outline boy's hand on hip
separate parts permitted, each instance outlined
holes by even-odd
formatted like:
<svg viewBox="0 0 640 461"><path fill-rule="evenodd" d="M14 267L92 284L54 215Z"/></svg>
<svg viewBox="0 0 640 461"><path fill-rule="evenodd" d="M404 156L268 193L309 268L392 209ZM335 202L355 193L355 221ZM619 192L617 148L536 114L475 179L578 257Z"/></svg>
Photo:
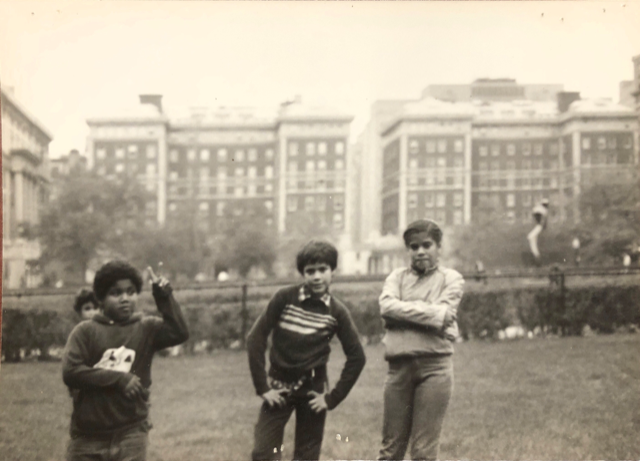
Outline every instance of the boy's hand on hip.
<svg viewBox="0 0 640 461"><path fill-rule="evenodd" d="M134 375L126 386L123 391L125 396L130 399L140 398L145 394L145 390L141 382L139 377Z"/></svg>
<svg viewBox="0 0 640 461"><path fill-rule="evenodd" d="M284 389L271 389L260 396L267 404L271 408L284 406L286 402L285 395L288 394L288 390Z"/></svg>
<svg viewBox="0 0 640 461"><path fill-rule="evenodd" d="M319 393L313 390L306 394L313 398L309 401L309 405L312 410L317 413L321 413L322 411L326 411L328 408L325 397L325 393Z"/></svg>

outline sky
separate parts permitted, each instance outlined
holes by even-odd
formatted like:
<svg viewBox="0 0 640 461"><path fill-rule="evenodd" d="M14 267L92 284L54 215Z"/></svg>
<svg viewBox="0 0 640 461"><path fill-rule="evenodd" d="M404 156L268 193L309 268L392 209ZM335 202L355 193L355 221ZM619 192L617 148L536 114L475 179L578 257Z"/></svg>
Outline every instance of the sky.
<svg viewBox="0 0 640 461"><path fill-rule="evenodd" d="M448 83L467 84L478 78L514 78L521 83L560 83L568 91L580 91L583 97L606 97L618 102L620 81L633 79L632 57L640 54L640 1L576 2L217 2L164 1L114 2L0 0L0 85L13 88L14 96L54 135L48 151L55 158L74 148L84 152L88 130L85 119L96 114L115 114L138 103L139 93L160 93L169 117L195 106L241 105L274 108L299 94L305 102L335 107L354 116L352 135L357 136L365 126L372 102L379 99L417 99L426 85Z"/></svg>

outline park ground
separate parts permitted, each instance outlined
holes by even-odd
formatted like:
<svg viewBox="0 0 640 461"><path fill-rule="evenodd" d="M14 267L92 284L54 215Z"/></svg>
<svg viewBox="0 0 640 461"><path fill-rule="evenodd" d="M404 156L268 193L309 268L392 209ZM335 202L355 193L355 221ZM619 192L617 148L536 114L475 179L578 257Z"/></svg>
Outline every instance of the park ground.
<svg viewBox="0 0 640 461"><path fill-rule="evenodd" d="M640 334L618 334L603 336L534 339L494 342L475 341L458 344L454 360L455 388L443 431L440 454L442 459L542 460L561 459L640 459L640 359ZM154 361L151 416L154 427L150 434L149 461L241 460L249 457L260 401L252 387L245 353L238 351L217 351L210 355L158 358ZM72 401L61 380L60 363L31 363L3 364L0 373L0 460L63 461ZM368 363L360 379L346 400L328 415L322 454L323 459L375 459L379 445L382 420L382 395L386 369L381 345L366 346ZM334 344L330 367L331 381L335 383L344 359L339 344ZM285 435L285 460L292 455L292 428L290 424Z"/></svg>

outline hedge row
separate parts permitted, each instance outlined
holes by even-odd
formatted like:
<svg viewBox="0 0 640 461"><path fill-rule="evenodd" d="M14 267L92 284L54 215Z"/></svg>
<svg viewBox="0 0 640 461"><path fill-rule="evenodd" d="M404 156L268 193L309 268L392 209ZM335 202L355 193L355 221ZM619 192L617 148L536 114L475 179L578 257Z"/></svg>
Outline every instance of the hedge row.
<svg viewBox="0 0 640 461"><path fill-rule="evenodd" d="M587 324L595 332L610 333L622 326L640 326L640 284L612 286L584 286L562 290L558 286L509 289L489 289L465 293L459 309L458 321L462 338L496 338L499 332L509 326L520 325L527 331L537 330L562 335L580 335ZM259 296L249 296L246 310L243 315L239 297L224 296L228 302L219 302L222 296L208 297L177 292L176 296L182 305L190 328L190 339L185 349L190 352L204 344L207 349L226 348L239 343L243 331L250 327L266 304L268 297L266 292ZM7 361L20 360L20 351L40 350L40 358L47 358L49 349L54 346L63 346L69 333L78 319L70 308L65 312L46 309L41 305L28 310L13 307L5 308L3 316L2 353ZM354 320L365 342L377 342L384 333L377 300L377 290L343 292L342 298L349 305ZM142 297L140 304L143 310L153 312L152 298L148 295Z"/></svg>

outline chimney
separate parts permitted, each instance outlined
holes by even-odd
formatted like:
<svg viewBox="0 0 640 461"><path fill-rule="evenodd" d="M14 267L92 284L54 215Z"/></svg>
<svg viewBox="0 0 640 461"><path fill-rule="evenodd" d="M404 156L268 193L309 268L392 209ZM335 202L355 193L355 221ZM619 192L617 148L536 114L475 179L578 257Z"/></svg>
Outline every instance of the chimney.
<svg viewBox="0 0 640 461"><path fill-rule="evenodd" d="M163 113L162 106L162 95L156 94L141 94L139 96L141 104L150 104L156 107L159 113L161 114Z"/></svg>
<svg viewBox="0 0 640 461"><path fill-rule="evenodd" d="M563 113L567 111L572 103L581 99L579 92L567 92L563 91L557 93L557 99L558 109L559 113Z"/></svg>

